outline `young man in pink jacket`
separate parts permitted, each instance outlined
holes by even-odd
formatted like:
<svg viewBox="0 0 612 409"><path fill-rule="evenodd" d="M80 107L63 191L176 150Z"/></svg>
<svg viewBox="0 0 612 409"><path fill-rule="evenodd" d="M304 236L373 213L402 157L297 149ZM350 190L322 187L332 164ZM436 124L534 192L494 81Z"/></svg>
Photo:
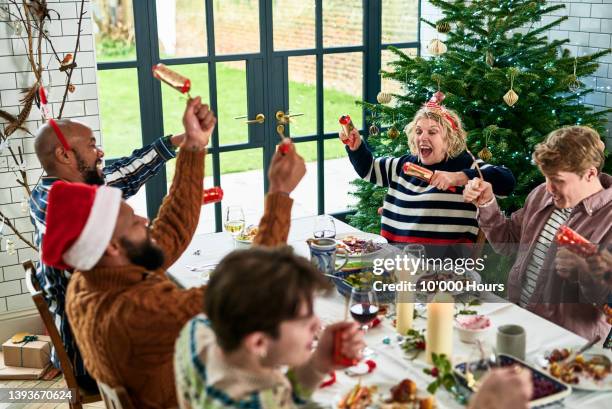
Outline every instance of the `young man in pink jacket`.
<svg viewBox="0 0 612 409"><path fill-rule="evenodd" d="M610 325L606 321L602 310L610 291L575 257L568 255L570 250L556 246L555 237L560 225L566 225L593 243L604 246L612 242L612 176L602 173L605 146L597 132L590 128L581 126L572 126L553 131L544 142L536 146L533 158L547 182L535 188L529 195L523 208L515 212L507 219L500 210L488 182L473 180L464 190L464 200L478 204L478 222L495 251L504 255L516 254L516 260L509 274L507 285L509 300L586 338L591 338L598 334L604 339L610 330Z"/></svg>

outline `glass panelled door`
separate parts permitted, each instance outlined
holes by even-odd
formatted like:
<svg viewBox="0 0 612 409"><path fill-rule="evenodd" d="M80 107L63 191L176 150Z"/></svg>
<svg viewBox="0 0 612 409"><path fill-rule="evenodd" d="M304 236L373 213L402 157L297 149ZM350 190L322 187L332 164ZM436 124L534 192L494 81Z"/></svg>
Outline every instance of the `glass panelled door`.
<svg viewBox="0 0 612 409"><path fill-rule="evenodd" d="M293 195L295 217L345 211L352 202L349 183L356 176L337 137L339 116L349 114L358 129L368 129L363 109L355 101L363 100L374 102L380 87L381 52L384 60L392 55L383 49L390 45L405 49L416 49L418 42L418 0L166 0L146 1L120 0L92 0L100 85L101 130L108 158L129 154L141 138L146 145L162 135L182 132L181 118L186 98L151 77L151 66L161 62L191 79L193 95L201 95L218 115L218 124L207 156L205 187L221 185L225 192L223 204L203 207L200 232L221 230L226 206L243 205L246 225L257 223L263 209L267 169L281 135L291 136L307 163L307 175ZM148 183L143 208L153 217L174 175L175 162L169 161L164 174ZM386 84L392 92L394 84Z"/></svg>

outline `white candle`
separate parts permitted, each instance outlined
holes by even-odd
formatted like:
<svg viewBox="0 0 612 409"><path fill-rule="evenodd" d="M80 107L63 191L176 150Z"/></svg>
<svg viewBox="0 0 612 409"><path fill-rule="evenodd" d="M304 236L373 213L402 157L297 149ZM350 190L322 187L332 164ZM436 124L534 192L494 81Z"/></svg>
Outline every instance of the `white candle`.
<svg viewBox="0 0 612 409"><path fill-rule="evenodd" d="M452 355L454 303L451 296L444 294L438 294L433 300L437 302L432 302L427 305L427 321L426 344L426 358L428 363L433 363L431 357L432 353L441 354L445 354L450 361Z"/></svg>
<svg viewBox="0 0 612 409"><path fill-rule="evenodd" d="M413 328L414 303L405 303L396 303L396 329L399 334L405 336L409 330Z"/></svg>

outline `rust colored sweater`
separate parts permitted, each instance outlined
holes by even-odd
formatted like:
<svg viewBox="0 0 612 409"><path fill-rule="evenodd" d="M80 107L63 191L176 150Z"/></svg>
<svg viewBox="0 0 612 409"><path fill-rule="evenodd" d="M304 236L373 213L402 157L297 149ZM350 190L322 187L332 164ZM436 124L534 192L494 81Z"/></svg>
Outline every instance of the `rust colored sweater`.
<svg viewBox="0 0 612 409"><path fill-rule="evenodd" d="M165 266L154 272L148 272L143 267L132 265L115 268L98 267L86 272L75 272L70 281L66 299L67 314L88 371L97 379L111 386L124 386L137 408L167 408L177 406L175 391L173 364L174 344L180 330L190 318L202 311L205 288L180 289L165 275L166 269L176 261L185 250L193 237L199 219L203 186L204 154L181 151L178 156L173 184L161 207L150 233L164 251L166 257ZM280 194L267 195L264 216L260 225L258 244L275 245L285 242L288 234L292 201L288 196Z"/></svg>

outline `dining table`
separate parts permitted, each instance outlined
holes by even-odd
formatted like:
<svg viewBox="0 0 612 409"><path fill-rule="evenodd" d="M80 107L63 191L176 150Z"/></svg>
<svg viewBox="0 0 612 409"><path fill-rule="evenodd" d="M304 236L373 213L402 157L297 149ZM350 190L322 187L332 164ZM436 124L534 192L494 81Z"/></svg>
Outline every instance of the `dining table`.
<svg viewBox="0 0 612 409"><path fill-rule="evenodd" d="M342 396L359 382L363 385L377 385L381 388L388 388L406 378L413 380L420 391L425 391L428 384L435 379L423 371L431 366L425 362L425 353L420 353L416 358L402 349L400 339L394 327L392 316L385 316L379 325L366 332L365 339L368 347L374 351L372 359L377 365L371 373L358 377L350 376L343 370L336 370L336 382L330 386L318 389L311 398L318 406L331 407L337 405ZM469 307L490 318L492 324L483 341L494 346L496 341L496 327L508 324L522 325L526 333L526 351L525 362L536 367L544 354L556 348L577 347L587 344L587 340L516 305L499 298L491 298L496 301ZM211 269L227 254L236 249L249 247L242 243L238 243L227 231L195 235L186 251L168 270L169 277L180 287L189 288L206 284ZM565 399L547 407L594 409L612 408L612 392L588 392L575 389ZM330 292L323 295L318 295L315 300L315 311L324 326L346 318L346 299L337 292ZM316 216L292 219L289 233L288 242L296 254L309 258L310 254L306 240L312 237ZM475 345L461 342L458 333L454 329L452 363L464 362L473 357ZM459 403L451 393L441 388L435 394L437 408L461 408L466 406ZM359 234L359 230L338 219L334 219L337 237L348 234ZM422 314L414 320L414 329L426 329L426 317Z"/></svg>

